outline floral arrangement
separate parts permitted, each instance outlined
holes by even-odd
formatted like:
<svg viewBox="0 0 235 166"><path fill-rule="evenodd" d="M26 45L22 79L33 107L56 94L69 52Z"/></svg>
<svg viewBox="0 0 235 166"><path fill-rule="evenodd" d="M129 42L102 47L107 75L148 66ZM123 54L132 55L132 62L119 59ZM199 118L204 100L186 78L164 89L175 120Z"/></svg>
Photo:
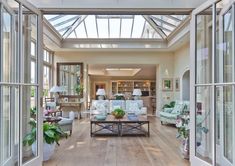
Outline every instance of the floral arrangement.
<svg viewBox="0 0 235 166"><path fill-rule="evenodd" d="M178 130L178 133L177 138L181 138L185 139L189 138L189 132L190 134L189 125L189 115L182 115L181 117L177 119L176 126Z"/></svg>

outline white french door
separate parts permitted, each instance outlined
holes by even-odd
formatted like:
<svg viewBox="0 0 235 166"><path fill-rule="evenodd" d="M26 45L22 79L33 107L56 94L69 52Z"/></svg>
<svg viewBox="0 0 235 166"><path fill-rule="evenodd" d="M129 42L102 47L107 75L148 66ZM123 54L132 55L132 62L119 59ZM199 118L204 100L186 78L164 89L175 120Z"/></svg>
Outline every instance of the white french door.
<svg viewBox="0 0 235 166"><path fill-rule="evenodd" d="M192 166L234 166L235 164L235 50L235 0L209 0L193 11L192 15L190 37L190 45L191 55L190 59L191 71L191 88L192 92L190 97L191 103L191 113L190 150L190 158Z"/></svg>
<svg viewBox="0 0 235 166"><path fill-rule="evenodd" d="M40 11L35 8L30 4L23 0L0 0L0 57L0 166L24 165L35 166L42 164L42 144L43 140L42 133L42 109L40 103L40 99L42 95L42 55L42 41L42 19ZM31 132L32 128L29 123L33 119L37 122L35 130L36 132L35 136L36 152L32 151L31 145L23 144L23 140L25 139L27 134ZM31 52L36 52L35 58L36 60L35 65L32 65L31 60ZM32 47L32 41L36 43L36 47ZM36 111L32 112L33 107Z"/></svg>

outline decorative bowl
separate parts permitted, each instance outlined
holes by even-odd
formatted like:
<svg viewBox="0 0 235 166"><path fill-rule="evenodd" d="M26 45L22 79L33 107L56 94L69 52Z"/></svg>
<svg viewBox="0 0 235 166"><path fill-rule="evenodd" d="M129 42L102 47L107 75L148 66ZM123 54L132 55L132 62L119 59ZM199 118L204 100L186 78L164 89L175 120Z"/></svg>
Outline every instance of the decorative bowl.
<svg viewBox="0 0 235 166"><path fill-rule="evenodd" d="M112 113L112 114L116 119L120 119L124 117L125 113L126 112L122 109L119 108L115 109Z"/></svg>
<svg viewBox="0 0 235 166"><path fill-rule="evenodd" d="M106 115L97 115L94 117L98 120L105 120L106 119Z"/></svg>

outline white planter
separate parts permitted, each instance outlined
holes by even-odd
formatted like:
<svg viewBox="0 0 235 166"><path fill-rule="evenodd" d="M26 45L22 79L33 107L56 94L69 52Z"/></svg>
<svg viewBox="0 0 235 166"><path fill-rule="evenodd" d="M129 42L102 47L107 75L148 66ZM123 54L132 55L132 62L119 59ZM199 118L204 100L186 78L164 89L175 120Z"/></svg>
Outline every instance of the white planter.
<svg viewBox="0 0 235 166"><path fill-rule="evenodd" d="M54 152L55 148L55 143L51 144L43 143L43 161L46 161L50 159ZM32 145L32 151L35 156L36 156L36 143L35 141Z"/></svg>

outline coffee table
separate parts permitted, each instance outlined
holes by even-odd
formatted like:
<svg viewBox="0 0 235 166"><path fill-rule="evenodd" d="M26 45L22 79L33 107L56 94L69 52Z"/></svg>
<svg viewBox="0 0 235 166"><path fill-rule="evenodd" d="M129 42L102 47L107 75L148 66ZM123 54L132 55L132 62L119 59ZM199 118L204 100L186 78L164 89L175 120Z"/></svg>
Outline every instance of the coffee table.
<svg viewBox="0 0 235 166"><path fill-rule="evenodd" d="M116 118L112 115L107 115L106 119L104 120L97 120L95 116L91 116L90 125L90 133L91 137L94 136L108 136L106 135L113 136L150 136L150 128L149 121L145 115L140 115L135 118L131 118L131 119L126 115L121 119L114 119ZM147 129L143 126L147 125Z"/></svg>

